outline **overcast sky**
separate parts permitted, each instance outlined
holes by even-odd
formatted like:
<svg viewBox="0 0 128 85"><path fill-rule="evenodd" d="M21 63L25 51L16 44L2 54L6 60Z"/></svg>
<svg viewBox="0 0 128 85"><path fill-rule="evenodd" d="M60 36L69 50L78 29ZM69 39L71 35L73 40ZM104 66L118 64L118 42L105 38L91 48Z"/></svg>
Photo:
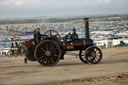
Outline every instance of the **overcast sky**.
<svg viewBox="0 0 128 85"><path fill-rule="evenodd" d="M45 16L70 16L89 15L96 15L119 14L128 14L128 0L0 0L0 19L5 18L25 18Z"/></svg>

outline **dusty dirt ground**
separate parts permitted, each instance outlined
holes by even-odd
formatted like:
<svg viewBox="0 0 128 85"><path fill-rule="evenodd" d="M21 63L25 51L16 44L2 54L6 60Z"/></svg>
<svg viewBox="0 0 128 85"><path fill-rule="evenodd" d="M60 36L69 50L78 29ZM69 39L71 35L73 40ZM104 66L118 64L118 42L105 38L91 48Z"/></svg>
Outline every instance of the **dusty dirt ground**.
<svg viewBox="0 0 128 85"><path fill-rule="evenodd" d="M50 67L45 67L41 66L38 62L28 62L28 64L24 64L24 57L7 57L1 56L0 59L0 85L104 85L128 85L128 47L120 47L122 48L117 48L103 49L103 57L102 61L98 64L94 65L90 64L84 64L80 61L78 56L78 52L72 52L65 55L65 59L60 61L56 66Z"/></svg>

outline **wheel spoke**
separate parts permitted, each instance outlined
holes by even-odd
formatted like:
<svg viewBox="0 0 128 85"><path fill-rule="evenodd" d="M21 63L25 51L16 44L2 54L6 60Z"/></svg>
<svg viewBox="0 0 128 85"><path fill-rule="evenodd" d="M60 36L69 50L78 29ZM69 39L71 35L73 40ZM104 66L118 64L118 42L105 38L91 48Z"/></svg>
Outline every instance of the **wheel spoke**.
<svg viewBox="0 0 128 85"><path fill-rule="evenodd" d="M81 56L84 56L84 53L82 51Z"/></svg>
<svg viewBox="0 0 128 85"><path fill-rule="evenodd" d="M46 56L42 56L38 58L45 61L47 57Z"/></svg>
<svg viewBox="0 0 128 85"><path fill-rule="evenodd" d="M37 52L38 54L37 55L41 56L45 53L42 51ZM32 52L31 54L33 54Z"/></svg>
<svg viewBox="0 0 128 85"><path fill-rule="evenodd" d="M56 48L54 48L54 51L59 50Z"/></svg>
<svg viewBox="0 0 128 85"><path fill-rule="evenodd" d="M92 61L94 61L96 58L97 57L93 57Z"/></svg>
<svg viewBox="0 0 128 85"><path fill-rule="evenodd" d="M86 60L84 53L85 52L81 50L79 53L79 57L80 59L83 63L87 63Z"/></svg>
<svg viewBox="0 0 128 85"><path fill-rule="evenodd" d="M61 55L61 49L59 45L55 42L50 40L48 40L44 41L40 42L40 43L36 48L35 52L35 56L38 62L42 65L47 66L51 66L55 65L59 62Z"/></svg>
<svg viewBox="0 0 128 85"><path fill-rule="evenodd" d="M58 54L58 51L56 50L52 50L52 54L54 55L54 54ZM57 55L57 56L58 56L59 55Z"/></svg>
<svg viewBox="0 0 128 85"><path fill-rule="evenodd" d="M51 62L54 63L54 60L50 57Z"/></svg>
<svg viewBox="0 0 128 85"><path fill-rule="evenodd" d="M58 55L56 54L52 55L55 57L58 57Z"/></svg>
<svg viewBox="0 0 128 85"><path fill-rule="evenodd" d="M92 58L88 57L88 61L91 61L91 59Z"/></svg>
<svg viewBox="0 0 128 85"><path fill-rule="evenodd" d="M42 61L46 64L48 63L48 59L46 57L46 59Z"/></svg>
<svg viewBox="0 0 128 85"><path fill-rule="evenodd" d="M97 50L95 47L94 51L96 52Z"/></svg>
<svg viewBox="0 0 128 85"><path fill-rule="evenodd" d="M96 62L96 58L95 57L92 61L94 64Z"/></svg>
<svg viewBox="0 0 128 85"><path fill-rule="evenodd" d="M96 51L96 54L101 53L98 51Z"/></svg>
<svg viewBox="0 0 128 85"><path fill-rule="evenodd" d="M46 45L46 49L48 52L49 48L48 44L46 44Z"/></svg>
<svg viewBox="0 0 128 85"><path fill-rule="evenodd" d="M86 59L89 63L96 64L100 62L102 58L102 54L101 50L97 47L92 47L94 46L87 48L86 53L86 57L87 55Z"/></svg>
<svg viewBox="0 0 128 85"><path fill-rule="evenodd" d="M48 50L52 51L54 48L55 47L51 45L50 47L52 47Z"/></svg>
<svg viewBox="0 0 128 85"><path fill-rule="evenodd" d="M50 57L47 57L47 63L52 63Z"/></svg>
<svg viewBox="0 0 128 85"><path fill-rule="evenodd" d="M95 59L98 60L100 59L96 57Z"/></svg>
<svg viewBox="0 0 128 85"><path fill-rule="evenodd" d="M96 53L96 55L100 55L100 53Z"/></svg>
<svg viewBox="0 0 128 85"><path fill-rule="evenodd" d="M44 52L47 51L43 48L40 49Z"/></svg>

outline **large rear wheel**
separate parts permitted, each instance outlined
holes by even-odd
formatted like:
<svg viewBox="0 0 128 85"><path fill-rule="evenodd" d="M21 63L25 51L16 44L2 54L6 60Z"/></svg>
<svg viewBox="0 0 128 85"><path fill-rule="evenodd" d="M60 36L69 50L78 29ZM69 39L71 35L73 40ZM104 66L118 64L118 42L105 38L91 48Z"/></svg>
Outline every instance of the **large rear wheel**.
<svg viewBox="0 0 128 85"><path fill-rule="evenodd" d="M46 66L52 66L56 65L59 61L61 56L61 49L59 45L55 42L50 40L46 40L41 42L37 45L37 46L34 53L36 59L41 65Z"/></svg>

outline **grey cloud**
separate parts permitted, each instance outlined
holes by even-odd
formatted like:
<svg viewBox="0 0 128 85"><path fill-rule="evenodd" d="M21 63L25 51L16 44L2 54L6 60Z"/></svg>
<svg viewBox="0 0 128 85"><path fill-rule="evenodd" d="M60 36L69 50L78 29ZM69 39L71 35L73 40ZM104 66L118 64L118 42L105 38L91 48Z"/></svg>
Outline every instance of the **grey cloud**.
<svg viewBox="0 0 128 85"><path fill-rule="evenodd" d="M88 14L92 15L99 14L123 14L128 13L127 7L128 0L0 0L0 18L13 17L23 17L40 16L56 16L73 15L81 15Z"/></svg>

